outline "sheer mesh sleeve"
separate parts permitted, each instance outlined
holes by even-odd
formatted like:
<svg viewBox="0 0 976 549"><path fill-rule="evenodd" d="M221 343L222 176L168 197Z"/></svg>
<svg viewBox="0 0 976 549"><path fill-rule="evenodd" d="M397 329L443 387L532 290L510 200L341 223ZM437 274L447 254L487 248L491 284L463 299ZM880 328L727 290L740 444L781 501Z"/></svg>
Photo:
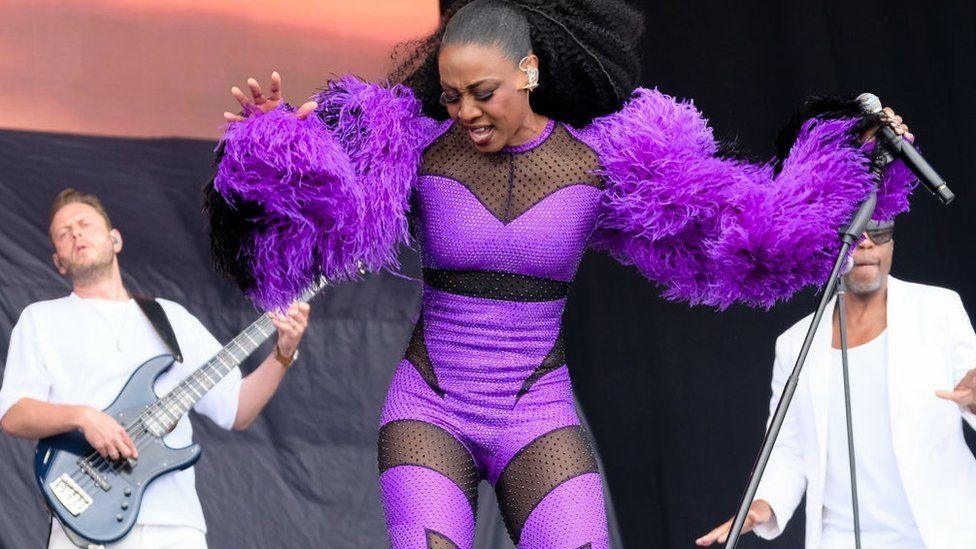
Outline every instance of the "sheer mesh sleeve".
<svg viewBox="0 0 976 549"><path fill-rule="evenodd" d="M360 266L372 271L396 263L397 245L408 240L407 214L411 187L416 178L423 150L433 138L439 124L421 114L419 102L407 87L378 85L347 77L329 83L318 96L318 114L299 121L288 106L229 126L220 144L217 173L208 192L213 249L218 266L233 277L256 302L268 308L285 304L321 274L336 281L355 277Z"/></svg>
<svg viewBox="0 0 976 549"><path fill-rule="evenodd" d="M654 90L640 89L622 111L597 120L582 133L600 156L607 188L593 246L608 251L622 263L635 265L644 276L664 286L666 298L725 308L734 302L768 307L807 285L824 282L840 244L837 232L876 184L867 168L866 152L856 144L853 119L828 120L812 119L806 123L777 177L770 164L754 164L720 156L710 127L692 104L677 101ZM889 218L906 209L911 179L902 172L899 177L886 177L879 191L879 216Z"/></svg>

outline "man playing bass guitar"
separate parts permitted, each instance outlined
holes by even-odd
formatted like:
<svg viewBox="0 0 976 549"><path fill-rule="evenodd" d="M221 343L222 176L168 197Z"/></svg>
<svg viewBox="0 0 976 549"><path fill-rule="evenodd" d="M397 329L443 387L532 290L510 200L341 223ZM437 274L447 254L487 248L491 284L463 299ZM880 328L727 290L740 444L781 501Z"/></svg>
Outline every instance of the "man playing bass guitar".
<svg viewBox="0 0 976 549"><path fill-rule="evenodd" d="M70 280L73 292L66 297L30 304L22 313L12 333L0 395L0 425L5 434L30 439L40 439L78 430L104 460L138 460L138 445L115 418L101 411L111 404L138 366L154 356L173 353L122 283L118 258L123 240L97 197L66 188L52 203L49 235L54 246L53 261L58 272ZM245 430L272 397L295 355L308 321L309 305L295 302L284 314L268 313L278 332L277 346L255 371L243 378L236 367L192 407L225 429ZM205 521L196 492L193 467L159 477L146 490L136 524L129 534L109 547L146 549L158 547L206 548ZM171 301L157 300L172 328L182 360L159 377L154 388L161 396L222 349L220 343L183 307ZM193 432L188 417L183 415L163 440L172 448L190 446ZM49 547L64 548L74 547L57 521L53 521Z"/></svg>

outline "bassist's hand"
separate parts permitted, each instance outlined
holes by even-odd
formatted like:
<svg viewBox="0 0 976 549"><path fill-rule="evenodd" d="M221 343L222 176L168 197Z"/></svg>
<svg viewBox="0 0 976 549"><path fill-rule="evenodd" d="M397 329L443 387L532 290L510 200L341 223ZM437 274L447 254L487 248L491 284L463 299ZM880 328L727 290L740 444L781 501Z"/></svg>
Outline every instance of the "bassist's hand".
<svg viewBox="0 0 976 549"><path fill-rule="evenodd" d="M284 357L293 357L307 327L310 310L309 303L295 301L284 313L274 312L269 313L273 323L278 331L277 351Z"/></svg>
<svg viewBox="0 0 976 549"><path fill-rule="evenodd" d="M107 458L113 461L120 459L120 457L138 459L138 452L134 443L121 425L111 416L93 408L86 408L82 413L79 423L81 429L87 441L103 458Z"/></svg>

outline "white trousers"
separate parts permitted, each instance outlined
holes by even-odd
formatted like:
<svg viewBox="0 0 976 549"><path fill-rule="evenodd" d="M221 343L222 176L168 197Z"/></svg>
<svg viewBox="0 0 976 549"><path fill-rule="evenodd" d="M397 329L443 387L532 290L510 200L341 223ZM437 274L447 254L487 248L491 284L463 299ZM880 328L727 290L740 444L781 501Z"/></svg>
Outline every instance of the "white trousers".
<svg viewBox="0 0 976 549"><path fill-rule="evenodd" d="M182 526L137 525L121 540L103 547L107 549L208 549L205 534L196 528ZM49 549L78 549L69 539L58 522L54 521L52 526Z"/></svg>

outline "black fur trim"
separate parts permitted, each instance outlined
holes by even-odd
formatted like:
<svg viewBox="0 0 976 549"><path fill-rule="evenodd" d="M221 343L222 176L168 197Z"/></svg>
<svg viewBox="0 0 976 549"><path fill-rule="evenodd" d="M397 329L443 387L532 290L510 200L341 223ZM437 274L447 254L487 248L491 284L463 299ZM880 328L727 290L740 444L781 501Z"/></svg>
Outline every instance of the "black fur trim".
<svg viewBox="0 0 976 549"><path fill-rule="evenodd" d="M832 119L845 118L858 118L859 120L853 131L855 135L859 135L879 122L880 115L866 114L854 95L841 96L829 95L811 96L806 99L800 110L793 114L784 127L780 130L775 141L775 173L779 173L785 160L794 144L801 128L805 122L812 118Z"/></svg>
<svg viewBox="0 0 976 549"><path fill-rule="evenodd" d="M248 202L237 204L229 204L215 188L213 178L204 187L204 208L210 222L210 244L212 261L216 270L220 273L235 281L241 290L246 292L255 287L255 280L250 270L251 261L246 245L257 231L258 225L252 220L260 218L260 208L256 203Z"/></svg>

